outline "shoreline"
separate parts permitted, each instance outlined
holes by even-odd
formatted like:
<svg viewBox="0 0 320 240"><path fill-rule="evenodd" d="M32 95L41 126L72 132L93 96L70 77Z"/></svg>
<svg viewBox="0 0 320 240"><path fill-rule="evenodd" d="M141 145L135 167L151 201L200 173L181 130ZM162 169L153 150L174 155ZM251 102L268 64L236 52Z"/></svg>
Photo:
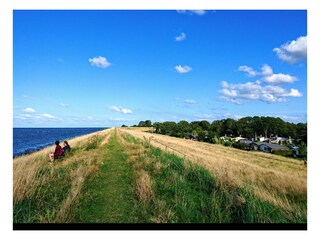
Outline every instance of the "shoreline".
<svg viewBox="0 0 320 240"><path fill-rule="evenodd" d="M15 160L20 159L18 158L23 158L35 155L35 156L42 155L45 153L48 155L50 152L54 151L55 143L44 146L44 147L34 151L30 152L25 152L21 154L17 154L12 156L12 159ZM86 139L96 134L103 134L104 132L109 130L113 128L114 127L109 127L111 128L105 128L99 131L97 131L90 133L69 138L66 138L70 145L72 148L72 145L75 146L85 139ZM65 129L67 128L63 128L61 129ZM39 129L41 128L36 128ZM48 128L43 128L46 129Z"/></svg>

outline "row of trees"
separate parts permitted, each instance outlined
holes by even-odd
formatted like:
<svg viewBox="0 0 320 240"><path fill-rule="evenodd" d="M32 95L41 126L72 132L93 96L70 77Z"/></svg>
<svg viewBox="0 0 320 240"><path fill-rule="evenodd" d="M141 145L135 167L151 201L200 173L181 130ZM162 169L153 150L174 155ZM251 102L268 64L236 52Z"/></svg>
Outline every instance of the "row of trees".
<svg viewBox="0 0 320 240"><path fill-rule="evenodd" d="M227 135L228 136L242 136L249 139L255 138L257 136L269 137L274 136L290 137L294 139L300 139L305 143L307 143L307 123L300 123L296 124L283 121L281 118L267 117L261 117L255 116L253 117L246 117L236 120L229 118L220 120L216 120L211 123L205 120L189 122L183 120L177 123L172 121L158 122L153 123L149 120L139 122L138 127L149 127L153 126L156 130L157 133L178 137L185 137L186 133L190 133L198 135L198 140L212 142L218 137Z"/></svg>

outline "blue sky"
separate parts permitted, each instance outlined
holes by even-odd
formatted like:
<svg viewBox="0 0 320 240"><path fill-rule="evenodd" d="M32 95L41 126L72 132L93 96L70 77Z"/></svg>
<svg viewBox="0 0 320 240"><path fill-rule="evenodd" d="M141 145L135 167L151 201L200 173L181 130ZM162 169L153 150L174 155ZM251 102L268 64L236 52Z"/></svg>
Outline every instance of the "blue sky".
<svg viewBox="0 0 320 240"><path fill-rule="evenodd" d="M236 119L246 116L267 116L280 117L287 122L307 122L307 64L306 60L307 26L307 12L302 10L274 11L267 10L187 11L162 10L124 11L34 11L25 11L14 11L13 28L14 65L13 90L13 119L14 127L71 127L102 126L102 127L137 124L140 120L165 121L194 121L204 119L210 121L230 117Z"/></svg>

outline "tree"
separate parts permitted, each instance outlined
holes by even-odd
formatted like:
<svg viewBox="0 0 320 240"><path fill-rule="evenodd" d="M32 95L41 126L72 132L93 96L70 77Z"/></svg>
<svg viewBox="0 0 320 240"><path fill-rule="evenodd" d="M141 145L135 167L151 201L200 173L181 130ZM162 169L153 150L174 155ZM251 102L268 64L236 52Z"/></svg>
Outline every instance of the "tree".
<svg viewBox="0 0 320 240"><path fill-rule="evenodd" d="M161 129L162 123L158 122L155 122L153 125L153 126L156 130L156 133L161 133Z"/></svg>
<svg viewBox="0 0 320 240"><path fill-rule="evenodd" d="M303 141L300 143L299 150L299 157L303 159L307 159L307 146Z"/></svg>
<svg viewBox="0 0 320 240"><path fill-rule="evenodd" d="M212 131L216 134L214 135L221 136L222 136L222 120L216 120L211 123L211 127Z"/></svg>
<svg viewBox="0 0 320 240"><path fill-rule="evenodd" d="M145 121L140 121L138 125L138 127L145 127Z"/></svg>
<svg viewBox="0 0 320 240"><path fill-rule="evenodd" d="M238 129L238 134L243 136L244 137L249 138L253 138L255 134L254 129L252 125L253 121L252 117L245 117L240 119L239 119L236 124L236 128Z"/></svg>
<svg viewBox="0 0 320 240"><path fill-rule="evenodd" d="M186 133L190 133L192 129L190 125L187 121L183 120L179 122L178 122L177 126L177 130L180 132L185 134Z"/></svg>
<svg viewBox="0 0 320 240"><path fill-rule="evenodd" d="M297 133L297 137L302 139L303 142L307 144L307 124L305 123L298 123L296 127L297 131L296 129Z"/></svg>
<svg viewBox="0 0 320 240"><path fill-rule="evenodd" d="M202 142L205 140L205 136L206 136L204 131L203 131L200 127L196 130L198 135L198 139L201 143Z"/></svg>
<svg viewBox="0 0 320 240"><path fill-rule="evenodd" d="M201 130L208 131L210 128L210 123L208 121L204 120L200 121L198 125L203 129Z"/></svg>
<svg viewBox="0 0 320 240"><path fill-rule="evenodd" d="M271 131L273 130L271 130L273 118L269 117L261 117L261 119L262 129L265 137L270 137Z"/></svg>
<svg viewBox="0 0 320 240"><path fill-rule="evenodd" d="M176 136L178 135L176 129L177 131L177 124L175 122L171 121L166 121L168 122L163 122L161 129L162 133L166 135L172 136Z"/></svg>
<svg viewBox="0 0 320 240"><path fill-rule="evenodd" d="M225 119L224 119L222 124L223 134L225 134L229 136L233 135L237 135L236 126L236 120L229 118Z"/></svg>
<svg viewBox="0 0 320 240"><path fill-rule="evenodd" d="M146 120L145 123L145 127L152 127L152 123L151 120Z"/></svg>
<svg viewBox="0 0 320 240"><path fill-rule="evenodd" d="M194 121L190 123L190 125L192 129L192 130L196 130L199 126L200 121L199 123L199 121Z"/></svg>

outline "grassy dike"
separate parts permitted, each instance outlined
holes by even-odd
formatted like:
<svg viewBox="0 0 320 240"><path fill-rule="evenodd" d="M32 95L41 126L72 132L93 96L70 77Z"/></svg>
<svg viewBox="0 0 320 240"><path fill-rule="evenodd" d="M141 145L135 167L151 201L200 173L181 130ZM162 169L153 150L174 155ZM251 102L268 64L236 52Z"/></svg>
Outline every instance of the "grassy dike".
<svg viewBox="0 0 320 240"><path fill-rule="evenodd" d="M229 223L303 223L307 221L305 212L281 208L258 198L248 189L221 183L204 168L171 154L166 153L159 149L153 147L146 141L139 140L117 129L111 131L107 136L95 135L74 147L73 152L63 160L50 164L41 156L30 158L17 162L14 166L14 205L13 214L15 223L35 222L44 223L66 222L77 223ZM300 203L302 209L306 208L306 199L302 198L293 200ZM30 172L27 178L22 172Z"/></svg>

